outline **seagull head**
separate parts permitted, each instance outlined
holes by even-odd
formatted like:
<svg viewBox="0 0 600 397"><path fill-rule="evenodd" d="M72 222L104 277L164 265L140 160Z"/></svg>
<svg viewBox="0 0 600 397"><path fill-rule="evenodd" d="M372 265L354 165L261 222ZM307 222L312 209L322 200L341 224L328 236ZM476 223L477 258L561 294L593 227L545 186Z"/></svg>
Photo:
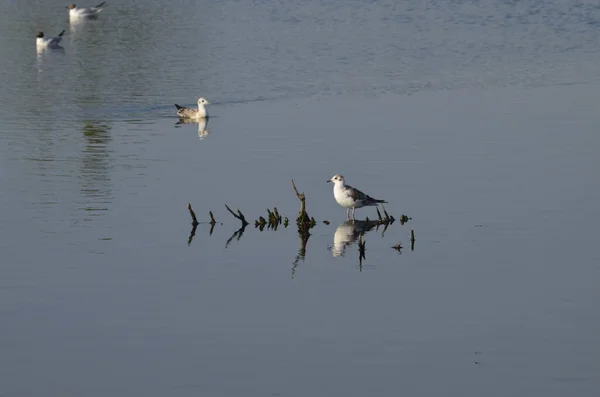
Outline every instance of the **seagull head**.
<svg viewBox="0 0 600 397"><path fill-rule="evenodd" d="M76 4L72 4L74 3L68 5L64 8L70 9L72 9L76 8Z"/></svg>
<svg viewBox="0 0 600 397"><path fill-rule="evenodd" d="M335 174L331 179L326 181L327 182L331 182L335 184L335 185L342 184L343 186L344 182L344 177L340 174Z"/></svg>
<svg viewBox="0 0 600 397"><path fill-rule="evenodd" d="M39 31L36 36L38 38L43 38L44 36L43 32Z"/></svg>
<svg viewBox="0 0 600 397"><path fill-rule="evenodd" d="M211 104L210 103L210 102L204 98L202 97L198 99L198 106L205 105Z"/></svg>

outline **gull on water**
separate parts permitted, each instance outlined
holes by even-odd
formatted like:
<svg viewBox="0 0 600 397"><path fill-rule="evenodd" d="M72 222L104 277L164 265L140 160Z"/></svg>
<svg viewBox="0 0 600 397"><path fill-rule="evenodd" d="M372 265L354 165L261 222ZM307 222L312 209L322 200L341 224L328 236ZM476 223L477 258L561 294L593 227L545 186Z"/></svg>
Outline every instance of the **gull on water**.
<svg viewBox="0 0 600 397"><path fill-rule="evenodd" d="M38 49L52 48L54 49L63 48L59 45L65 32L64 29L60 34L55 37L45 37L43 32L39 31L36 36L36 44Z"/></svg>
<svg viewBox="0 0 600 397"><path fill-rule="evenodd" d="M69 10L69 15L71 19L93 19L97 18L99 12L101 12L106 2L103 2L95 6L86 8L82 7L77 7L76 4L70 4L65 7Z"/></svg>
<svg viewBox="0 0 600 397"><path fill-rule="evenodd" d="M175 104L175 106L177 109L177 114L180 118L189 119L198 119L207 118L208 114L206 109L204 105L210 104L211 103L202 97L198 99L198 109L194 109L185 107Z"/></svg>
<svg viewBox="0 0 600 397"><path fill-rule="evenodd" d="M377 206L381 203L387 203L387 201L375 199L359 190L350 186L345 184L344 177L340 174L336 174L331 179L325 182L333 182L334 184L333 190L334 196L338 204L347 209L347 218L350 219L350 211L352 208L352 219L355 220L355 212L356 208L361 208L367 206Z"/></svg>

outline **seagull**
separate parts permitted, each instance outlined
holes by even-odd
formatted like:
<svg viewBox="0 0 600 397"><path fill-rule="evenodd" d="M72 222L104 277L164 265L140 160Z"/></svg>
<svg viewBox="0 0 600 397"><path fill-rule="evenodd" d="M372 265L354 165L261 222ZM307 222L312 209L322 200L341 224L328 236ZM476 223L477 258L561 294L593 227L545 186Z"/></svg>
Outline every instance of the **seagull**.
<svg viewBox="0 0 600 397"><path fill-rule="evenodd" d="M344 177L340 174L336 174L331 179L325 182L333 182L334 186L333 190L334 196L338 204L347 209L347 218L350 219L350 209L352 209L352 219L355 220L355 212L356 208L361 208L365 206L376 206L381 203L387 203L387 201L375 199L359 190L350 186L345 184Z"/></svg>
<svg viewBox="0 0 600 397"><path fill-rule="evenodd" d="M187 119L200 119L207 118L208 114L204 105L210 104L210 102L202 97L198 99L198 109L194 109L188 108L175 104L175 106L177 109L177 113L180 118Z"/></svg>
<svg viewBox="0 0 600 397"><path fill-rule="evenodd" d="M70 4L65 8L69 9L69 15L71 19L78 19L80 18L93 19L97 18L97 14L102 11L103 7L106 2L103 2L93 7L84 8L82 7L80 8L75 5L77 4Z"/></svg>
<svg viewBox="0 0 600 397"><path fill-rule="evenodd" d="M66 33L64 29L58 36L54 37L45 37L43 32L39 31L36 36L36 44L38 49L51 48L55 49L62 48L59 44L61 42L63 34Z"/></svg>

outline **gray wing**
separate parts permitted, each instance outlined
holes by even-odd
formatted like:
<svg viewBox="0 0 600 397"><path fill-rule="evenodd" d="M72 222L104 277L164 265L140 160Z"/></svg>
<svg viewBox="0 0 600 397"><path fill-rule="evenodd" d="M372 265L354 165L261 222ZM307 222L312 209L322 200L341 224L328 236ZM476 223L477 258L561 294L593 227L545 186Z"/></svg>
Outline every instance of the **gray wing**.
<svg viewBox="0 0 600 397"><path fill-rule="evenodd" d="M63 30L58 36L54 37L53 37L49 40L48 44L52 46L53 45L57 45L61 42L63 34L65 33L65 30Z"/></svg>
<svg viewBox="0 0 600 397"><path fill-rule="evenodd" d="M345 185L344 190L350 197L356 201L363 201L368 200L369 196L365 194L359 190L349 185Z"/></svg>
<svg viewBox="0 0 600 397"><path fill-rule="evenodd" d="M177 104L175 104L175 105L177 109L177 113L180 117L187 118L195 118L196 116L197 110L184 107Z"/></svg>
<svg viewBox="0 0 600 397"><path fill-rule="evenodd" d="M384 200L379 200L372 197L366 194L359 190L348 185L346 185L344 190L348 193L348 195L354 199L356 201L360 201L366 203L364 204L369 204L388 203Z"/></svg>
<svg viewBox="0 0 600 397"><path fill-rule="evenodd" d="M80 10L80 15L85 16L93 16L101 11L106 2L104 2L92 7L84 8Z"/></svg>

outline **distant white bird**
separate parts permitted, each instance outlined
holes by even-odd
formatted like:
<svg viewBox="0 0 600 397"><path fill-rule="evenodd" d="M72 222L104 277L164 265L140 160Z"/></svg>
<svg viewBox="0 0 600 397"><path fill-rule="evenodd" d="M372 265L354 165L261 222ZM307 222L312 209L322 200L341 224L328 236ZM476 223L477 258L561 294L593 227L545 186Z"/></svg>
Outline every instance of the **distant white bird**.
<svg viewBox="0 0 600 397"><path fill-rule="evenodd" d="M66 33L64 29L58 36L54 37L44 37L44 33L40 31L37 33L36 40L36 44L38 49L53 48L55 49L62 48L59 44L61 42L63 34Z"/></svg>
<svg viewBox="0 0 600 397"><path fill-rule="evenodd" d="M355 219L355 209L364 207L365 206L376 206L382 203L387 203L387 201L375 199L357 189L345 184L344 177L340 174L336 174L329 180L326 182L333 182L334 186L333 191L335 199L342 207L347 208L347 218L350 219L350 209L352 209L352 219Z"/></svg>
<svg viewBox="0 0 600 397"><path fill-rule="evenodd" d="M206 109L204 105L210 104L210 102L204 98L199 98L197 103L198 105L198 109L193 109L174 104L177 109L177 114L180 118L189 119L198 119L207 118L208 114Z"/></svg>
<svg viewBox="0 0 600 397"><path fill-rule="evenodd" d="M93 19L97 18L99 12L101 12L106 2L103 2L95 6L86 8L82 7L77 7L76 4L70 4L65 8L69 9L69 15L71 20L84 19Z"/></svg>

